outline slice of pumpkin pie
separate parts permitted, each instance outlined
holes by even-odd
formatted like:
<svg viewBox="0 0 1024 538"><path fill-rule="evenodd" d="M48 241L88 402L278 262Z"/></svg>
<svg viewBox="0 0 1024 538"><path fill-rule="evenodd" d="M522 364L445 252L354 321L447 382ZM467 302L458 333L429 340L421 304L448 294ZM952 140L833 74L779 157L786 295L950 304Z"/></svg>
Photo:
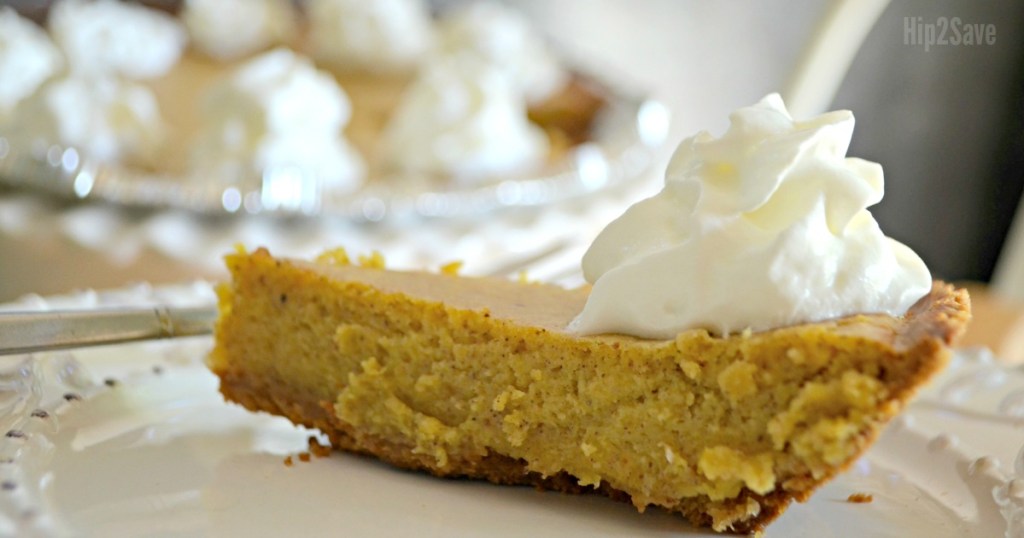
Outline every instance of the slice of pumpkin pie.
<svg viewBox="0 0 1024 538"><path fill-rule="evenodd" d="M686 331L669 340L650 340L618 335L580 336L565 329L584 305L589 292L547 285L414 272L398 272L333 263L274 259L265 249L228 256L233 281L221 288L222 313L210 364L227 399L325 431L336 449L372 455L395 465L443 476L480 478L503 484L527 484L573 493L593 488L614 497L630 499L640 510L652 504L680 512L696 524L731 531L753 531L778 516L792 499L805 500L813 489L851 463L923 382L945 364L948 344L960 333L968 317L966 294L939 283L904 316L864 315L724 338L702 330Z"/></svg>
<svg viewBox="0 0 1024 538"><path fill-rule="evenodd" d="M721 531L756 531L854 461L924 382L941 368L970 315L967 294L932 279L912 251L883 236L864 207L880 196L881 173L869 163L844 158L845 116L834 113L803 123L791 120L775 96L733 115L733 127L719 140L702 134L684 143L671 164L664 192L635 206L605 230L584 259L584 269L595 285L571 290L551 285L353 265L341 250L312 262L276 258L264 249L227 256L232 281L220 287L221 313L210 363L226 399L325 431L336 449L370 455L403 468L571 492L596 491L631 502L640 510L653 506L679 512L695 524Z"/></svg>

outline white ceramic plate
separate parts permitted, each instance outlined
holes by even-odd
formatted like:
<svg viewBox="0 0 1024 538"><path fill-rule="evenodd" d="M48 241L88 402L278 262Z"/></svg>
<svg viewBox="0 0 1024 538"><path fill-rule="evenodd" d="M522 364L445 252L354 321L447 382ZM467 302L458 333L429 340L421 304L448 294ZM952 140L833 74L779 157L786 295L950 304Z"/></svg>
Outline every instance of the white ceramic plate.
<svg viewBox="0 0 1024 538"><path fill-rule="evenodd" d="M0 439L0 535L179 536L595 536L710 536L709 532L690 527L679 518L654 510L639 515L631 506L596 496L573 496L476 482L442 480L394 469L371 460L341 453L303 463L299 458L313 432L292 426L287 421L224 403L201 360L211 344L208 338L0 358L0 427L8 434ZM1024 464L1017 452L1024 444L1024 373L996 365L983 351L960 352L947 372L911 406L852 469L818 491L809 502L792 506L765 534L770 537L903 537L1024 536ZM107 293L90 292L50 299L31 297L10 308L59 308L168 302L180 305L211 300L208 284L197 284L162 288L138 287ZM870 493L874 501L862 505L846 502L850 493Z"/></svg>

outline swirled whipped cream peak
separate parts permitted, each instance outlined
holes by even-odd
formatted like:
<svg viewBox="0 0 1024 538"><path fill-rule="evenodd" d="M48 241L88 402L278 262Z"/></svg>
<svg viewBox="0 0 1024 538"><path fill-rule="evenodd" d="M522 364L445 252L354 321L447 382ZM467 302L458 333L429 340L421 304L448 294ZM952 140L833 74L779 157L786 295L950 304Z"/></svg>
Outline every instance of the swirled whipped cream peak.
<svg viewBox="0 0 1024 538"><path fill-rule="evenodd" d="M381 73L399 73L413 70L421 59L426 55L433 43L434 31L428 4L425 0L309 0L306 7L310 22L309 37L313 55L318 61L346 71L367 71Z"/></svg>
<svg viewBox="0 0 1024 538"><path fill-rule="evenodd" d="M33 94L44 82L58 71L63 63L63 57L48 35L39 27L29 20L21 17L13 8L0 5L0 82L0 120L11 112L19 102Z"/></svg>
<svg viewBox="0 0 1024 538"><path fill-rule="evenodd" d="M320 186L338 192L352 191L362 184L366 169L363 159L349 143L343 132L351 117L352 109L350 99L332 76L316 67L310 59L286 48L281 47L258 55L248 60L208 90L203 106L205 121L193 145L191 158L195 176L199 179L217 178L230 183L255 173L262 174L265 181L278 173L316 179L309 182L299 182L299 186Z"/></svg>
<svg viewBox="0 0 1024 538"><path fill-rule="evenodd" d="M487 64L464 57L440 58L424 66L397 106L382 136L381 159L389 169L404 172L450 177L459 183L470 184L503 174L511 174L530 170L544 163L549 149L548 139L543 131L528 121L526 103L509 78L502 72Z"/></svg>
<svg viewBox="0 0 1024 538"><path fill-rule="evenodd" d="M180 17L188 31L192 46L213 58L224 61L234 60L262 50L272 45L290 42L297 29L297 15L290 0L185 0Z"/></svg>
<svg viewBox="0 0 1024 538"><path fill-rule="evenodd" d="M116 0L62 0L55 3L48 16L47 23L51 35L67 56L69 70L75 75L100 76L119 76L135 79L151 79L165 75L178 61L187 43L187 32L176 18L164 12L138 4Z"/></svg>
<svg viewBox="0 0 1024 538"><path fill-rule="evenodd" d="M442 18L439 22L437 50L441 55L461 55L470 56L487 63L504 72L523 93L529 103L535 104L549 98L558 91L568 82L569 74L561 64L542 36L526 17L512 8L496 2L486 0L467 3Z"/></svg>
<svg viewBox="0 0 1024 538"><path fill-rule="evenodd" d="M618 333L666 340L687 329L704 328L723 335L748 329L756 331L862 313L884 313L898 317L931 289L931 275L922 260L909 248L883 234L868 208L883 197L883 174L880 164L846 156L855 124L850 111L829 112L806 121L794 121L777 93L731 114L729 129L719 139L703 131L681 143L668 165L663 191L634 205L601 232L583 258L584 275L594 285L587 303L570 328L580 334Z"/></svg>

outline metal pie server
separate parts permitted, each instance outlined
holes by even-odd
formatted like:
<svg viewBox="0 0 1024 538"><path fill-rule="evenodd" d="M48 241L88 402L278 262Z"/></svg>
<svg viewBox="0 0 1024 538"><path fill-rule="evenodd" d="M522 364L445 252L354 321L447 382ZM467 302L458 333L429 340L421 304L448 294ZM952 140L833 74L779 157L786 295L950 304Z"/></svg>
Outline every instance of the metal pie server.
<svg viewBox="0 0 1024 538"><path fill-rule="evenodd" d="M0 312L0 355L6 355L178 337L211 334L217 315L216 306L187 308L155 307L112 308L84 310L60 310L29 312Z"/></svg>

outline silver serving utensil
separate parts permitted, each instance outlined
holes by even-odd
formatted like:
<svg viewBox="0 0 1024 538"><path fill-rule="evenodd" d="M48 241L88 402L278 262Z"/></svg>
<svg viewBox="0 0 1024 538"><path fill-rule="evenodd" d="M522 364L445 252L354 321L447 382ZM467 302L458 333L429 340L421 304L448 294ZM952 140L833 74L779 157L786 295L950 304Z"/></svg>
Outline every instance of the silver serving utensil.
<svg viewBox="0 0 1024 538"><path fill-rule="evenodd" d="M217 316L216 306L188 308L155 307L145 308L114 308L106 309L0 313L0 355L24 353L187 336L210 334Z"/></svg>

